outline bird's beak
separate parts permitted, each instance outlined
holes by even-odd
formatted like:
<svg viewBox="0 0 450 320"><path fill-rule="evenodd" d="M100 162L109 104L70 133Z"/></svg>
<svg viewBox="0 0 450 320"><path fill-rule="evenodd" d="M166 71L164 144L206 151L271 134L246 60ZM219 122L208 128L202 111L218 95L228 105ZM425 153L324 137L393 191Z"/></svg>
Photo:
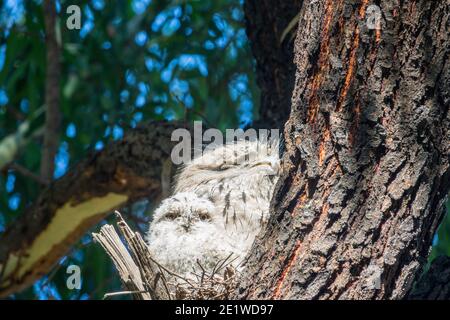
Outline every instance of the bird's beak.
<svg viewBox="0 0 450 320"><path fill-rule="evenodd" d="M185 217L184 218L181 225L184 229L186 231L188 231L190 229L191 221L191 217L189 216Z"/></svg>

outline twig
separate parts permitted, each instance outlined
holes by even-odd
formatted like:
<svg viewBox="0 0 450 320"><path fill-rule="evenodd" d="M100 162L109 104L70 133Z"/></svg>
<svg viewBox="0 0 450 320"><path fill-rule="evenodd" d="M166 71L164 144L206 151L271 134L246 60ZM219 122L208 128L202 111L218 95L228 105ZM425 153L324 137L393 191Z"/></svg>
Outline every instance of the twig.
<svg viewBox="0 0 450 320"><path fill-rule="evenodd" d="M107 293L104 295L103 299L106 299L110 297L121 295L133 294L137 294L146 293L146 291L144 290L140 291L123 291L119 292Z"/></svg>
<svg viewBox="0 0 450 320"><path fill-rule="evenodd" d="M26 168L16 163L13 163L8 166L10 168L8 169L14 170L21 174L23 176L27 178L29 178L44 186L47 186L48 184L49 183L38 175L34 173Z"/></svg>
<svg viewBox="0 0 450 320"><path fill-rule="evenodd" d="M27 119L26 118L25 115L21 112L17 110L17 107L14 107L10 105L7 105L6 107L6 111L12 115L15 119L19 121L23 121Z"/></svg>
<svg viewBox="0 0 450 320"><path fill-rule="evenodd" d="M144 291L144 288L139 270L113 227L109 225L106 225L101 228L100 233L93 233L94 239L99 242L113 261L124 285L130 291ZM141 294L137 294L134 296L138 299L149 300L151 295L143 293Z"/></svg>

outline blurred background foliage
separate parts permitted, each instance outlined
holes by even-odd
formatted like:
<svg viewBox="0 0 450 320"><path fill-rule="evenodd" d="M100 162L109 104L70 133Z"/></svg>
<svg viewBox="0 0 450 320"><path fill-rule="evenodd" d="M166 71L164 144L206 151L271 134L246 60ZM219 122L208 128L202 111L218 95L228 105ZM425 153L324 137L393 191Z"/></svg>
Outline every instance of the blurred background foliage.
<svg viewBox="0 0 450 320"><path fill-rule="evenodd" d="M222 129L247 125L257 118L259 95L254 74L254 64L245 32L241 0L200 1L196 0L132 0L110 1L103 0L69 1L56 1L59 18L57 32L60 36L62 51L61 110L63 115L60 147L55 159L55 180L91 151L101 149L109 141L121 138L125 130L135 127L139 122L151 120L202 120L210 126ZM42 188L31 173L39 172L42 127L44 123L43 107L46 65L42 0L0 0L0 234L34 201ZM50 273L24 292L10 297L18 299L101 299L106 292L120 291L120 284L110 260L87 234ZM142 202L124 210L133 227L144 233L149 219L147 212L148 203ZM432 258L439 254L450 254L450 219L448 215L435 238ZM82 30L67 30L66 25L66 7L73 4L79 5L82 10ZM82 272L82 290L68 290L66 284L66 267L72 264L80 265ZM8 154L15 154L13 167L6 165Z"/></svg>

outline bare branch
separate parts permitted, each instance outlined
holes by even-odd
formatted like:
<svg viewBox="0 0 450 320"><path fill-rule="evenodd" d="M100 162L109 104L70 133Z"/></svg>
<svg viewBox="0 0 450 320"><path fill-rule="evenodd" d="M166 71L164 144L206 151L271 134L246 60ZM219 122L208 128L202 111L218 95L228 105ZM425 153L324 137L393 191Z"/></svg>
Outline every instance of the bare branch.
<svg viewBox="0 0 450 320"><path fill-rule="evenodd" d="M152 297L145 291L141 276L138 268L134 262L131 256L121 241L113 226L106 225L101 228L100 233L92 233L93 237L96 242L100 243L106 252L111 258L115 266L118 271L124 287L128 289L128 292L133 292L134 297L141 300L148 300Z"/></svg>
<svg viewBox="0 0 450 320"><path fill-rule="evenodd" d="M27 178L29 178L32 180L33 180L41 185L45 186L49 183L38 175L34 173L26 168L16 163L13 163L9 165L9 169L17 171L18 173Z"/></svg>
<svg viewBox="0 0 450 320"><path fill-rule="evenodd" d="M54 0L44 0L44 16L46 32L46 45L47 51L46 60L47 64L46 83L45 96L46 116L44 137L43 148L41 158L41 168L40 170L42 179L48 182L52 180L54 169L54 158L58 148L60 124L60 120L61 116L59 107L60 103L60 48L57 40L56 29L56 9Z"/></svg>

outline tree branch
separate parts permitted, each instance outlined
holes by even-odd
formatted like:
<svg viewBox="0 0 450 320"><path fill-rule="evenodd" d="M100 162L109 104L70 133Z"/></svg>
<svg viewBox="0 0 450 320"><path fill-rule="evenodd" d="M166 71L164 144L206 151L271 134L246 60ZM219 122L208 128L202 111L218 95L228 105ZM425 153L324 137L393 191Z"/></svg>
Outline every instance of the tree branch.
<svg viewBox="0 0 450 320"><path fill-rule="evenodd" d="M34 173L28 169L16 163L12 163L6 168L17 171L18 173L27 178L29 178L34 181L35 181L41 185L44 186L48 185L47 181L43 179L38 175Z"/></svg>
<svg viewBox="0 0 450 320"><path fill-rule="evenodd" d="M44 191L30 208L0 236L0 298L23 289L48 272L51 268L86 231L104 218L106 214L112 210L146 197L157 199L161 193L161 174L165 162L169 159L172 147L171 134L173 130L183 126L176 123L155 122L140 126L126 134L123 140L111 143L102 150L89 156L59 180L55 181Z"/></svg>
<svg viewBox="0 0 450 320"><path fill-rule="evenodd" d="M54 159L58 149L60 125L61 118L59 104L60 106L60 48L57 39L56 30L57 26L56 21L56 9L54 0L44 0L44 16L46 32L46 50L47 48L46 61L47 65L46 74L45 102L46 112L45 128L41 160L41 164L40 173L43 180L49 182L52 180L55 166Z"/></svg>

